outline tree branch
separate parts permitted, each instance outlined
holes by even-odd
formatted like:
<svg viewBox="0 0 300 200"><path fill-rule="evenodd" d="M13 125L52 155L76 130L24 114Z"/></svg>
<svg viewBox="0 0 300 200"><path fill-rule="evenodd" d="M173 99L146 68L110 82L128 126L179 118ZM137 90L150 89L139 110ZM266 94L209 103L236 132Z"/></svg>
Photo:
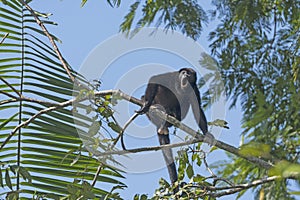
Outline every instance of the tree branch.
<svg viewBox="0 0 300 200"><path fill-rule="evenodd" d="M151 106L149 111L152 112L162 119L163 119L169 122L178 128L190 135L194 138L199 142L204 142L210 144L210 141L206 141L204 136L198 132L195 131L183 123L179 121L175 118L154 107L155 106ZM270 169L273 165L271 163L267 162L266 161L256 157L243 155L244 154L240 154L239 149L232 146L221 141L217 140L215 140L213 145L214 145L219 148L238 156L243 158L250 162L255 164L266 169ZM119 90L108 90L104 92L109 93L112 95L116 95L116 97L119 97L137 105L142 106L144 102L140 100L130 96L124 93ZM134 149L128 150L127 153L131 152L131 153L135 152L133 153L139 152L139 150L143 151L146 149L142 148L138 149L140 150ZM103 90L102 92L95 92L95 95L103 95ZM125 154L123 151L117 151L120 153ZM148 149L151 150L158 150L154 148L155 149Z"/></svg>
<svg viewBox="0 0 300 200"><path fill-rule="evenodd" d="M274 176L270 177L254 181L250 183L245 184L241 184L229 187L209 187L205 189L212 191L223 190L227 190L225 191L214 193L209 193L209 196L214 197L219 197L236 193L246 189L270 182L274 181L275 180L281 178L278 176Z"/></svg>
<svg viewBox="0 0 300 200"><path fill-rule="evenodd" d="M129 153L134 153L144 151L155 151L159 150L163 147L167 147L169 148L181 146L195 143L202 142L209 143L202 134L200 134L189 127L175 118L152 106L151 106L149 110L159 117L171 123L176 127L180 129L193 137L194 139L184 143L180 143L167 145L160 147L148 147L128 150L126 151L116 151L100 153L95 156L99 156L117 154L121 155ZM44 109L40 111L24 122L20 124L13 130L0 147L0 151L11 138L21 127L26 126L42 114L50 112L62 107L65 107L71 105L76 101L80 102L85 100L89 97L85 97L80 99L75 98L65 102L59 103L55 106L52 106L48 108ZM215 141L214 145L219 148L245 159L252 163L264 168L268 169L272 167L273 165L259 158L251 156L246 156L239 153L239 149L220 141L216 140ZM106 90L104 91L99 91L94 93L95 96L113 95L117 98L121 98L137 105L141 106L143 105L143 101L126 94L119 90Z"/></svg>
<svg viewBox="0 0 300 200"><path fill-rule="evenodd" d="M73 83L77 83L76 79L75 79L70 70L70 69L64 59L53 38L50 34L47 29L39 18L35 13L33 9L23 0L20 0L20 1L27 9L33 16L35 19L37 24L40 26L44 33L48 38L53 47L56 54L57 54L58 58L62 64L63 67L67 73L69 77Z"/></svg>
<svg viewBox="0 0 300 200"><path fill-rule="evenodd" d="M9 33L6 33L0 42L0 46L4 41L7 37L8 37Z"/></svg>
<svg viewBox="0 0 300 200"><path fill-rule="evenodd" d="M9 87L20 97L22 96L20 92L16 90L13 86L4 79L1 77L0 76L0 80L3 82Z"/></svg>
<svg viewBox="0 0 300 200"><path fill-rule="evenodd" d="M49 107L42 110L35 114L31 117L14 128L14 130L12 131L1 145L0 147L0 151L6 145L19 129L25 126L26 126L36 119L39 116L46 113L59 109L59 108L68 106L72 104L76 99L72 99L65 102L60 103L56 106Z"/></svg>
<svg viewBox="0 0 300 200"><path fill-rule="evenodd" d="M15 128L8 136L3 142L0 147L0 150L4 148L4 147L16 133L19 129L25 126L26 126L36 119L39 116L46 113L51 112L60 108L61 108L72 105L72 104L76 102L80 102L85 100L89 98L87 97L83 97L79 99L78 98L74 98L70 100L60 103L56 103L46 102L41 100L37 100L25 97L22 97L18 98L5 92L0 92L11 97L16 100L25 100L30 102L34 102L48 105L52 105L51 106L42 110L38 112L28 119L22 123L15 127ZM114 93L114 90L105 90L107 91L103 91L97 92L97 95L103 96ZM13 102L11 101L4 101L7 102ZM0 103L3 102L2 100Z"/></svg>

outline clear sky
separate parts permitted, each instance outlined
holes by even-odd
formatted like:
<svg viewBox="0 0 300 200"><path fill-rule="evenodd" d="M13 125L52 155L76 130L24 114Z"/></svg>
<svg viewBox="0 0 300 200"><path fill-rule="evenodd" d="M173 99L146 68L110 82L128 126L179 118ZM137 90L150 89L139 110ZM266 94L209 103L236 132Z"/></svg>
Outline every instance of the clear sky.
<svg viewBox="0 0 300 200"><path fill-rule="evenodd" d="M74 69L79 70L81 66L94 48L98 45L119 32L119 26L127 13L129 8L129 1L122 1L121 8L112 8L104 1L98 0L92 0L88 1L84 8L80 8L80 1L64 0L36 0L30 4L33 8L41 12L53 13L53 16L50 16L50 20L58 23L58 26L47 26L51 33L52 33L62 40L62 44L58 44L64 56ZM163 177L168 180L167 169L160 169L152 172L144 173L127 173L124 181L129 187L123 191L119 191L124 199L132 199L135 193L145 193L151 195L158 186L159 177ZM228 106L225 120L229 122L230 129L222 132L219 139L234 146L238 146L240 138L239 134L241 133L240 125L241 115L239 106L236 110L228 111ZM122 66L122 62L130 63L128 60L136 59L137 64L148 64L152 62L158 62L158 60L152 59L151 55L155 55L159 58L158 52L150 52L145 59L141 59L142 55L137 54L129 55L123 59L118 60L117 64ZM204 27L204 31L198 42L205 50L209 52L207 34L216 26L215 22ZM208 155L208 162L209 164L226 159L225 152L218 150ZM169 57L165 54L165 59L162 65L176 64L178 68L187 63ZM248 192L240 199L252 199L252 193ZM221 200L232 199L236 195L220 198ZM109 87L104 80L102 88L109 89ZM204 175L208 175L207 171L203 169L199 171ZM152 146L158 145L157 141L151 140ZM144 89L142 88L137 93L137 98ZM144 83L147 83L147 78L145 78ZM153 125L153 132L155 130ZM209 5L205 5L207 8Z"/></svg>

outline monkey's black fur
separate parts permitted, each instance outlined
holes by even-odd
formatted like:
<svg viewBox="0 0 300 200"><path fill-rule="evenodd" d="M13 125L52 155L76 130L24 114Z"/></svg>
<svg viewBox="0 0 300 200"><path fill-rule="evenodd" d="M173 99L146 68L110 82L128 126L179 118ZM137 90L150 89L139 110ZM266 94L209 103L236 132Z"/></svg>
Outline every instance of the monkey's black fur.
<svg viewBox="0 0 300 200"><path fill-rule="evenodd" d="M153 105L180 121L186 117L186 116L191 105L195 119L203 133L206 134L208 130L207 125L207 121L203 111L201 108L201 104L200 93L197 87L196 82L197 78L196 73L192 68L183 68L178 71L152 76L148 83L145 94L142 98L144 101L144 106L136 112L140 114L146 113L151 122L156 125L160 144L162 145L170 143L168 127L172 127L172 124L161 119L148 112L150 106ZM166 148L162 150L172 184L177 181L177 173L172 153L172 149Z"/></svg>

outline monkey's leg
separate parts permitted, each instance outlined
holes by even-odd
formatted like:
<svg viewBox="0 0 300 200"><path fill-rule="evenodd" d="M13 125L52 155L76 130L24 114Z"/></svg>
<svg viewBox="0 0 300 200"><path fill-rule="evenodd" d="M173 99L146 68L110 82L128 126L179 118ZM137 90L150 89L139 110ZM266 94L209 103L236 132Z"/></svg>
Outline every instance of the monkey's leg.
<svg viewBox="0 0 300 200"><path fill-rule="evenodd" d="M176 182L178 178L176 168L173 157L172 150L171 148L163 148L162 151L167 167L172 184ZM165 134L166 132L164 131L169 130L165 127L164 127L165 129L160 128L158 131L158 133L159 141L161 145L170 144L169 134ZM178 187L175 191L176 192L178 191Z"/></svg>

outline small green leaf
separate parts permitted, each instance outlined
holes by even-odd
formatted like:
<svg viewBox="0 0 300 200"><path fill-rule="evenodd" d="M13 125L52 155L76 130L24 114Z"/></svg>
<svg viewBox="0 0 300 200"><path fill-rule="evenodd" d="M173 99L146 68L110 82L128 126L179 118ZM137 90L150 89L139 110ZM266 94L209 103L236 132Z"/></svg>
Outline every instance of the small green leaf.
<svg viewBox="0 0 300 200"><path fill-rule="evenodd" d="M210 153L220 148L217 148L219 147L214 146L210 149Z"/></svg>
<svg viewBox="0 0 300 200"><path fill-rule="evenodd" d="M229 123L224 120L218 119L217 119L212 122L208 122L208 125L213 126L217 126L228 129L230 128L226 125Z"/></svg>
<svg viewBox="0 0 300 200"><path fill-rule="evenodd" d="M197 159L198 155L194 153L192 156L192 161L195 161Z"/></svg>
<svg viewBox="0 0 300 200"><path fill-rule="evenodd" d="M294 192L289 192L289 194L294 195L300 196L300 191L292 191Z"/></svg>
<svg viewBox="0 0 300 200"><path fill-rule="evenodd" d="M134 199L132 200L139 200L139 194L135 194L134 197Z"/></svg>
<svg viewBox="0 0 300 200"><path fill-rule="evenodd" d="M142 194L140 198L140 200L147 200L148 199L147 196L148 195Z"/></svg>
<svg viewBox="0 0 300 200"><path fill-rule="evenodd" d="M82 7L86 4L87 0L82 0L81 3L81 7Z"/></svg>
<svg viewBox="0 0 300 200"><path fill-rule="evenodd" d="M192 165L189 164L186 170L187 175L191 180L192 176L193 178L194 172Z"/></svg>
<svg viewBox="0 0 300 200"><path fill-rule="evenodd" d="M193 176L193 181L199 183L201 183L204 179L205 181L205 177L202 176L198 174L194 177Z"/></svg>
<svg viewBox="0 0 300 200"><path fill-rule="evenodd" d="M120 126L113 122L109 122L108 125L108 126L112 128L112 130L113 130L118 133L120 133L122 129Z"/></svg>
<svg viewBox="0 0 300 200"><path fill-rule="evenodd" d="M23 167L19 167L19 172L21 176L22 176L24 180L28 180L29 183L31 183L32 179L30 173Z"/></svg>
<svg viewBox="0 0 300 200"><path fill-rule="evenodd" d="M0 130L4 127L18 115L18 113L15 114L9 118L2 122L4 123L0 124Z"/></svg>
<svg viewBox="0 0 300 200"><path fill-rule="evenodd" d="M3 180L2 169L0 165L0 184L2 188L4 187Z"/></svg>
<svg viewBox="0 0 300 200"><path fill-rule="evenodd" d="M202 162L201 158L198 156L197 159L197 165L200 166L201 166Z"/></svg>
<svg viewBox="0 0 300 200"><path fill-rule="evenodd" d="M12 187L11 178L10 177L8 168L6 168L5 179L6 184L12 191Z"/></svg>
<svg viewBox="0 0 300 200"><path fill-rule="evenodd" d="M12 172L16 175L17 171L18 173L19 167L16 165L10 165L9 167Z"/></svg>

